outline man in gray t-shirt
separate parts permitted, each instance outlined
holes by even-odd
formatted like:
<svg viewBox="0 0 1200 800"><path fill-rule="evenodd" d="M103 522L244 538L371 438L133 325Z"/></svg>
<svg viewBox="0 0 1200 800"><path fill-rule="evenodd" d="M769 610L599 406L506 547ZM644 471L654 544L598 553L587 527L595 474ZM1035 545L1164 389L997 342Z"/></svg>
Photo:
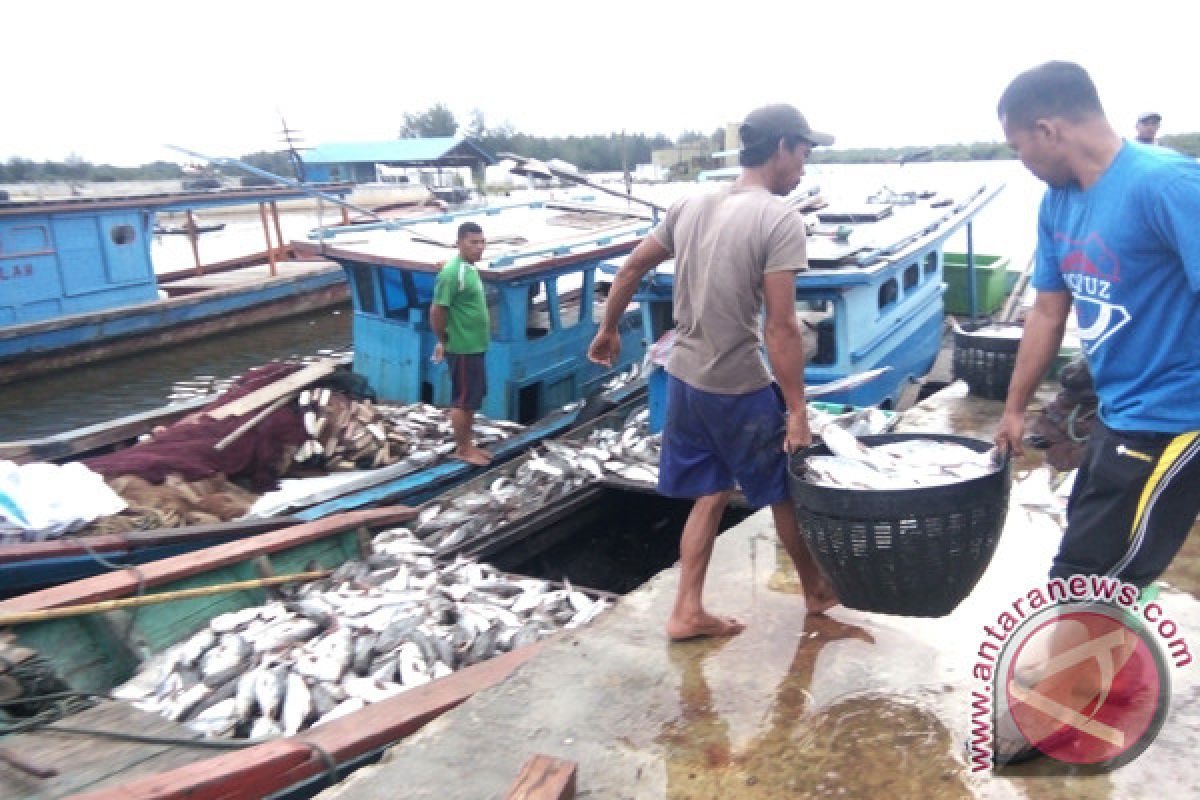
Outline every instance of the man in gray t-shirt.
<svg viewBox="0 0 1200 800"><path fill-rule="evenodd" d="M734 486L739 486L752 507L770 505L779 536L803 582L808 611L817 614L837 603L835 594L801 539L787 481L787 453L811 443L804 390L804 343L795 315L794 273L807 267L803 218L780 199L797 187L812 147L832 144L833 137L813 131L801 113L790 105L772 105L750 112L740 129L742 176L733 186L711 194L688 197L674 205L657 228L631 254L616 277L609 293L605 318L589 350L589 359L610 366L621 347L616 325L645 274L673 255L675 259L674 315L677 335L668 364L668 399L660 468L659 490L663 495L696 499L681 537L681 577L667 632L671 639L737 634L745 627L738 621L709 614L702 605L703 586L720 519ZM775 383L760 354L764 338Z"/></svg>

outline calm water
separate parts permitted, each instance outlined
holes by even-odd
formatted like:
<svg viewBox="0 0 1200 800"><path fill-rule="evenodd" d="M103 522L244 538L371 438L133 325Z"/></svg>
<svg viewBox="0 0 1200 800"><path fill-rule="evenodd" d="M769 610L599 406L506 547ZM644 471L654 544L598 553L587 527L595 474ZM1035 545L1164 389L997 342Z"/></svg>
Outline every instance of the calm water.
<svg viewBox="0 0 1200 800"><path fill-rule="evenodd" d="M308 358L351 350L351 314L344 310L300 318L179 347L0 387L0 441L42 436L158 407L169 401L211 392L252 366L283 358ZM1035 235L1035 211L1043 187L1015 162L978 162L893 165L832 165L811 167L805 183L816 183L828 198L859 202L885 185L896 191L936 189L953 195L983 183L1005 182L1006 190L976 219L974 243L977 252L1007 254L1021 267L1031 254ZM262 223L256 216L239 218L221 217L227 229L200 238L202 260L213 261L263 247ZM155 262L160 271L191 266L191 252L184 237L167 236L155 244ZM662 203L706 187L702 184L670 184L634 187L635 194ZM299 239L317 222L315 213L285 213L281 221L285 239ZM948 244L950 250L965 250L965 236L959 233ZM336 214L326 211L325 223L335 222ZM519 192L503 202L520 200ZM570 194L584 194L587 189L576 189Z"/></svg>

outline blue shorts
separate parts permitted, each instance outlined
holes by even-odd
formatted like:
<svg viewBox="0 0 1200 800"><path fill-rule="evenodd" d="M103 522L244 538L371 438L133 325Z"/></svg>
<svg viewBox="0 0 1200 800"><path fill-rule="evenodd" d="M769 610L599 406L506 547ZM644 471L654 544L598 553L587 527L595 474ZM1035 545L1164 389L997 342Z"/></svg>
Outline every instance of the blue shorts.
<svg viewBox="0 0 1200 800"><path fill-rule="evenodd" d="M782 396L775 384L747 394L725 395L699 390L668 374L668 399L661 451L658 488L661 494L672 497L694 498L740 487L751 507L756 508L777 503L790 497L787 473L788 458L783 449L786 420Z"/></svg>

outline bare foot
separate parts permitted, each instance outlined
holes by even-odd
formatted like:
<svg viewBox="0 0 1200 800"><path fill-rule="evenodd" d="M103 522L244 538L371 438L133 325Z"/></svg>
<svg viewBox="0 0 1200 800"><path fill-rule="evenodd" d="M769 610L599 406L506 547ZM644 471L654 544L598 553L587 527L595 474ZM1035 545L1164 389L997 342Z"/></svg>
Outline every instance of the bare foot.
<svg viewBox="0 0 1200 800"><path fill-rule="evenodd" d="M674 641L681 641L695 638L708 637L724 637L736 635L746 628L744 624L735 619L718 617L702 612L700 614L686 619L677 619L674 615L669 619L667 625L667 633L669 638Z"/></svg>
<svg viewBox="0 0 1200 800"><path fill-rule="evenodd" d="M492 459L491 454L478 448L473 448L464 453L455 451L451 454L453 458L472 465L481 466L486 466L490 464Z"/></svg>
<svg viewBox="0 0 1200 800"><path fill-rule="evenodd" d="M806 602L806 613L811 614L820 614L840 603L829 579L822 575L819 580L805 582L804 591Z"/></svg>

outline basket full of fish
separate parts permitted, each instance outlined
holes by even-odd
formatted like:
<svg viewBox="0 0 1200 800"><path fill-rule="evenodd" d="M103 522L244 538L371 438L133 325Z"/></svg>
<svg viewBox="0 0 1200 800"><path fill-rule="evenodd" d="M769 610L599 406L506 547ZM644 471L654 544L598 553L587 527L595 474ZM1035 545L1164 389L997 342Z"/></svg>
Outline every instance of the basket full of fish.
<svg viewBox="0 0 1200 800"><path fill-rule="evenodd" d="M976 585L995 552L1006 517L1011 479L1009 459L998 455L990 443L962 436L925 433L888 434L857 437L834 425L821 429L821 443L794 454L790 464L790 485L805 540L845 606L867 611L908 616L937 617L951 613Z"/></svg>

